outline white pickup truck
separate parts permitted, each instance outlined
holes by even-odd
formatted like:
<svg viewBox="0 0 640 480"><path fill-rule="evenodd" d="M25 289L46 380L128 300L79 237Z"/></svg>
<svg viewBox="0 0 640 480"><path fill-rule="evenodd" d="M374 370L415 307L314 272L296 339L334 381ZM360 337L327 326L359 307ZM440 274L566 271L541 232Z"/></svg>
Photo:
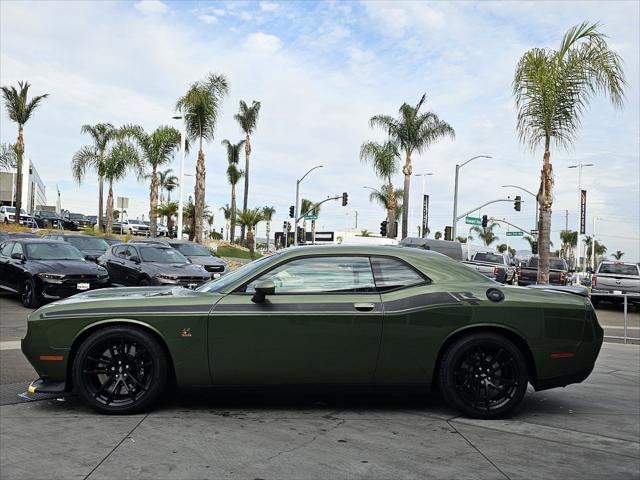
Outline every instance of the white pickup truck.
<svg viewBox="0 0 640 480"><path fill-rule="evenodd" d="M599 265L596 271L592 276L591 280L592 284L591 297L592 304L596 308L601 301L607 301L615 303L623 303L625 294L628 294L628 303L635 305L636 309L640 308L640 265L636 263L613 261L603 261Z"/></svg>

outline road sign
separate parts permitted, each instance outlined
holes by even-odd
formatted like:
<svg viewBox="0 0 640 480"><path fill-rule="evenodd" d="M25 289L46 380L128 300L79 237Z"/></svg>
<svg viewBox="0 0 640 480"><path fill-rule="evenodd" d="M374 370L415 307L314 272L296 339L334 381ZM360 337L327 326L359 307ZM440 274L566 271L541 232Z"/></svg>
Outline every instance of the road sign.
<svg viewBox="0 0 640 480"><path fill-rule="evenodd" d="M317 220L317 215L305 215L305 220L311 220L309 221Z"/></svg>
<svg viewBox="0 0 640 480"><path fill-rule="evenodd" d="M523 236L523 232L521 231L507 231L506 234L508 236Z"/></svg>
<svg viewBox="0 0 640 480"><path fill-rule="evenodd" d="M481 218L477 217L465 217L465 223L469 225L481 225Z"/></svg>

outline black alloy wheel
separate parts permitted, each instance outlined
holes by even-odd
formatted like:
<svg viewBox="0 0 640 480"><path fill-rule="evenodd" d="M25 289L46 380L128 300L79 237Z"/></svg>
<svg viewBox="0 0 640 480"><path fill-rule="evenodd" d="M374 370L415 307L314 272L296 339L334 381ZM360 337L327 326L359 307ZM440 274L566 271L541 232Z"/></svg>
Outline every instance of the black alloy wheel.
<svg viewBox="0 0 640 480"><path fill-rule="evenodd" d="M440 365L439 378L441 391L449 404L471 417L489 419L504 417L512 413L522 400L526 392L528 380L527 366L523 354L515 344L503 336L491 333L478 333L466 336L453 343L445 352Z"/></svg>
<svg viewBox="0 0 640 480"><path fill-rule="evenodd" d="M103 413L116 414L128 414L140 412L149 408L157 401L164 390L167 380L167 359L162 347L152 335L138 328L126 326L117 326L99 330L88 337L81 345L74 359L73 368L73 382L83 400L95 409Z"/></svg>
<svg viewBox="0 0 640 480"><path fill-rule="evenodd" d="M29 278L24 281L20 294L22 303L24 307L31 308L37 308L40 304L38 297L36 288L33 279Z"/></svg>

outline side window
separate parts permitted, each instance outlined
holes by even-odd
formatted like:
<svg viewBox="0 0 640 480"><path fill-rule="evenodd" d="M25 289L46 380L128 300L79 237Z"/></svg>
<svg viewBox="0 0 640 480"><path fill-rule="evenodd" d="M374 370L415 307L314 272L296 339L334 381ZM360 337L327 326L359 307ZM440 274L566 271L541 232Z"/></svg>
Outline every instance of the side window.
<svg viewBox="0 0 640 480"><path fill-rule="evenodd" d="M376 291L370 264L368 257L338 257L318 256L298 259L279 266L255 279L246 286L246 292L253 293L257 284L267 280L273 281L276 287L276 293L331 293L354 292L371 292Z"/></svg>
<svg viewBox="0 0 640 480"><path fill-rule="evenodd" d="M377 288L381 291L396 289L426 283L426 280L412 268L399 260L387 257L372 257L371 262Z"/></svg>
<svg viewBox="0 0 640 480"><path fill-rule="evenodd" d="M125 257L125 252L127 248L127 246L126 245L122 245L120 246L114 247L112 251L113 254L118 257L123 258Z"/></svg>
<svg viewBox="0 0 640 480"><path fill-rule="evenodd" d="M137 250L133 247L129 246L128 248L127 246L126 257L128 259L134 256L139 256Z"/></svg>
<svg viewBox="0 0 640 480"><path fill-rule="evenodd" d="M11 254L12 249L14 244L13 242L8 242L4 244L0 252L3 256L5 256L9 257Z"/></svg>
<svg viewBox="0 0 640 480"><path fill-rule="evenodd" d="M19 243L15 243L11 253L12 255L16 253L23 254L23 249L21 244Z"/></svg>

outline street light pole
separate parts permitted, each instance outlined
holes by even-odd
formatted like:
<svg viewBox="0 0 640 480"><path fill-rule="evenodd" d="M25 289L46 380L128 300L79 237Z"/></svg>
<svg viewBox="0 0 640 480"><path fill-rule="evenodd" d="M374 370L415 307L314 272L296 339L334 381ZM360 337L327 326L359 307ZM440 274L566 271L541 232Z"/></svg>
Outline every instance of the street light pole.
<svg viewBox="0 0 640 480"><path fill-rule="evenodd" d="M535 201L535 230L537 231L539 227L538 220L538 207L539 207L537 199L538 198L536 194L535 194L529 190L519 186L510 184L508 185L502 185L503 189L509 187L518 189L523 191L534 197Z"/></svg>
<svg viewBox="0 0 640 480"><path fill-rule="evenodd" d="M492 158L491 156L483 155L479 155L469 159L461 164L456 164L455 171L454 201L453 209L452 232L452 239L456 239L457 206L458 196L459 171L462 167L470 162L475 159L480 158Z"/></svg>
<svg viewBox="0 0 640 480"><path fill-rule="evenodd" d="M423 211L421 229L421 234L422 238L426 238L427 234L426 229L427 231L426 224L426 213L424 208L425 194L425 177L434 175L431 173L424 172L422 173L417 173L413 175L416 176L422 177L422 200L421 204L423 205Z"/></svg>
<svg viewBox="0 0 640 480"><path fill-rule="evenodd" d="M572 169L577 167L578 171L578 184L579 210L578 218L577 239L577 256L576 263L580 262L582 248L581 247L580 219L581 205L582 200L581 195L581 186L582 168L594 166L593 162L585 164L581 162L577 164L567 167ZM586 269L586 247L585 252L582 264L584 269Z"/></svg>
<svg viewBox="0 0 640 480"><path fill-rule="evenodd" d="M186 117L194 115L191 113L185 113L184 115L174 116L171 118L178 120L182 120L181 137L181 154L179 174L179 193L178 210L177 229L176 236L178 239L182 239L183 222L184 190L184 169L186 150Z"/></svg>
<svg viewBox="0 0 640 480"><path fill-rule="evenodd" d="M296 181L296 195L294 213L295 213L294 218L294 245L298 245L297 225L298 221L299 209L299 188L300 184L309 173L316 169L324 167L323 165L319 165L312 168L305 173L301 178Z"/></svg>

